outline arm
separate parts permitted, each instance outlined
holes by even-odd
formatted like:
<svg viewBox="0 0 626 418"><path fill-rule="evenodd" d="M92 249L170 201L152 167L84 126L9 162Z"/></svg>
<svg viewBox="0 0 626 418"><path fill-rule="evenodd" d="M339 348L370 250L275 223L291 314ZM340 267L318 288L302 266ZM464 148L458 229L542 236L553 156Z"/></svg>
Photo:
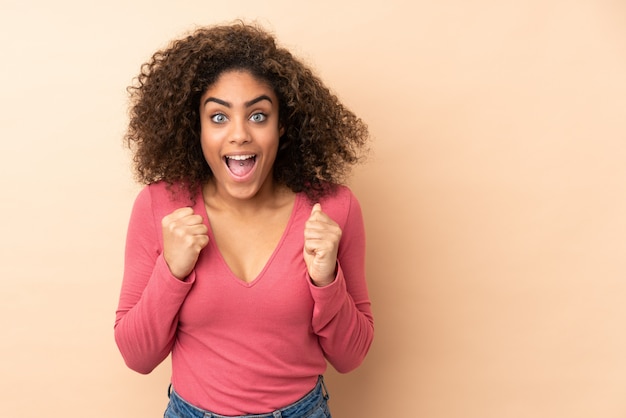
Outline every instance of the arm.
<svg viewBox="0 0 626 418"><path fill-rule="evenodd" d="M184 281L179 280L172 275L163 256L160 242L161 238L157 227L160 220L155 217L149 188L145 188L138 196L132 211L127 236L125 255L124 275L114 330L116 343L127 365L132 369L140 373L149 373L168 356L174 343L179 310L193 284L195 278L193 273Z"/></svg>
<svg viewBox="0 0 626 418"><path fill-rule="evenodd" d="M315 302L313 316L313 327L328 360L338 371L344 373L353 370L362 363L371 345L373 338L373 317L365 277L365 235L360 204L350 192L348 215L343 226L337 254L337 273L334 281L326 286L318 287L311 283L311 292Z"/></svg>

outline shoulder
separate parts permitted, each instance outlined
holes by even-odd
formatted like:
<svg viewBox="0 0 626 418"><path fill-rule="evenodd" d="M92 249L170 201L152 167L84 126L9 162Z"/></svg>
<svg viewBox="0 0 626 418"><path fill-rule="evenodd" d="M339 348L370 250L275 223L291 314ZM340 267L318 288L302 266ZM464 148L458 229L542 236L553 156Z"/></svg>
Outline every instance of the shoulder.
<svg viewBox="0 0 626 418"><path fill-rule="evenodd" d="M136 205L150 208L154 212L155 216L160 217L171 212L176 209L185 206L189 206L193 204L193 199L186 190L179 184L169 184L163 181L159 181L145 186L139 193L136 200Z"/></svg>
<svg viewBox="0 0 626 418"><path fill-rule="evenodd" d="M320 198L319 202L322 207L322 211L326 213L340 225L344 225L350 218L356 215L360 218L361 216L361 210L359 202L357 198L349 187L344 185L335 185L329 193Z"/></svg>
<svg viewBox="0 0 626 418"><path fill-rule="evenodd" d="M342 185L334 185L325 195L320 198L320 204L334 205L338 205L340 206L348 204L353 200L357 200L354 194L348 186Z"/></svg>

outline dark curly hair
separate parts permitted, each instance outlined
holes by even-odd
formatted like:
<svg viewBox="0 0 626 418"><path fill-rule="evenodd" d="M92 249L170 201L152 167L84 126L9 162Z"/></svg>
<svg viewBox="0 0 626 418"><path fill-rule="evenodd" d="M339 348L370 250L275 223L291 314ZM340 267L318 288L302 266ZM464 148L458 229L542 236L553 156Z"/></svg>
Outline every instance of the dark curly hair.
<svg viewBox="0 0 626 418"><path fill-rule="evenodd" d="M281 137L273 171L274 179L295 192L303 192L311 199L327 193L331 187L344 181L351 165L361 161L369 136L367 126L340 102L311 70L284 48L277 46L273 36L258 26L238 22L234 24L197 29L187 37L172 42L167 48L154 53L149 61L142 65L140 73L128 90L130 95L130 120L125 140L132 151L137 180L145 184L164 181L171 185L179 184L191 194L213 175L203 155L200 142L200 98L222 73L231 70L245 70L272 87L279 101L279 123L285 130Z"/></svg>

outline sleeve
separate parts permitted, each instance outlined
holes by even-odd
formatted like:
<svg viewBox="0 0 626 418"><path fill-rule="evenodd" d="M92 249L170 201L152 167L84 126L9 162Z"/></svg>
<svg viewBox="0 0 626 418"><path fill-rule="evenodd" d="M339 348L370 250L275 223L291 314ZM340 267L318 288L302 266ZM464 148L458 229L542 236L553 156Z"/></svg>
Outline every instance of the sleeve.
<svg viewBox="0 0 626 418"><path fill-rule="evenodd" d="M160 227L161 220L155 217L149 185L140 192L133 207L129 223L126 241L124 271L121 291L114 328L115 339L124 360L131 369L143 374L149 373L168 356L173 346L178 322L178 313L195 279L194 273L185 281L181 281L172 276L162 254Z"/></svg>
<svg viewBox="0 0 626 418"><path fill-rule="evenodd" d="M338 251L338 273L333 283L324 287L316 287L311 283L311 291L314 301L314 307L312 324L326 357L336 370L342 373L346 373L358 367L364 359L372 343L374 331L372 311L365 276L365 234L361 209L357 200L350 191L347 216L342 228L342 236Z"/></svg>

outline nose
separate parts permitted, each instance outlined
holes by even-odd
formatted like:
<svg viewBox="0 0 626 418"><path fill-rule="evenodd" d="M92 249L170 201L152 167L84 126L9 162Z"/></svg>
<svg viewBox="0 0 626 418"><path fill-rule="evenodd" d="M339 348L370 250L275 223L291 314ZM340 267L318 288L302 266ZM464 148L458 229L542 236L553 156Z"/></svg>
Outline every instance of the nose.
<svg viewBox="0 0 626 418"><path fill-rule="evenodd" d="M244 144L250 142L251 138L249 130L245 119L237 118L231 125L232 128L230 134L230 143L235 144Z"/></svg>

